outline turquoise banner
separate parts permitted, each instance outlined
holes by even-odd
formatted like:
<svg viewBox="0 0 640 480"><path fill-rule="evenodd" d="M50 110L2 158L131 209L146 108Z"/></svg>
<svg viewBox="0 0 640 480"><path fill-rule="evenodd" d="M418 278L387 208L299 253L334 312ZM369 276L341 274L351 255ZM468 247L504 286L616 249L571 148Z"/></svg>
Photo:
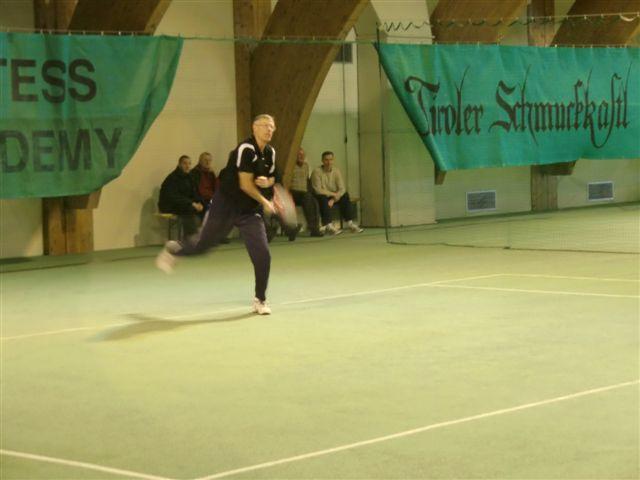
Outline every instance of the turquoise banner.
<svg viewBox="0 0 640 480"><path fill-rule="evenodd" d="M51 197L91 193L118 176L134 154L149 128L165 104L173 82L182 47L182 39L169 37L52 35L0 33L0 198Z"/></svg>
<svg viewBox="0 0 640 480"><path fill-rule="evenodd" d="M640 48L550 48L485 45L424 45L380 44L378 49L381 62L397 96L440 170L446 170L545 164L572 161L582 158L599 159L640 158Z"/></svg>

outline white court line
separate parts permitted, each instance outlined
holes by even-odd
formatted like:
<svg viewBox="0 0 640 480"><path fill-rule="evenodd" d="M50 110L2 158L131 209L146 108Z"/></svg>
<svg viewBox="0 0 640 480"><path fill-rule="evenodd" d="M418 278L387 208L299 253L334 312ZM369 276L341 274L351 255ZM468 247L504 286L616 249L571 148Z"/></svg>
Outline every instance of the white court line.
<svg viewBox="0 0 640 480"><path fill-rule="evenodd" d="M303 299L299 300L282 302L276 305L282 306L331 300L391 292L424 287L459 288L501 291L508 291L528 293L587 296L597 296L617 298L640 298L639 296L629 295L607 294L539 290L511 289L492 287L448 285L452 282L457 282L506 276L532 276L536 274L519 274L498 273L484 275L422 283L379 289ZM60 334L80 331L93 330L129 325L130 323L122 323L57 330L12 336L0 337L2 341ZM167 320L184 320L204 316L245 310L250 313L250 307L242 306L219 310L164 317ZM617 279L607 279L592 277L569 277L541 275L541 277L550 278L587 279L610 281L632 281Z"/></svg>
<svg viewBox="0 0 640 480"><path fill-rule="evenodd" d="M396 439L440 428L464 423L550 404L585 396L639 384L640 380L626 382L597 388L508 408L433 424L388 435L295 456L236 469L221 472L207 476L198 478L193 480L212 480L250 471L262 469L293 462L321 456ZM163 477L125 470L112 468L94 464L3 449L0 450L1 455L92 470L118 475L149 480L174 480L167 477Z"/></svg>
<svg viewBox="0 0 640 480"><path fill-rule="evenodd" d="M464 281L497 277L503 274L489 274L479 276L459 278L457 279L444 280L394 287L372 290L333 295L322 297L317 297L291 301L283 302L279 305L288 305L313 302L343 298L368 295L380 293L384 293L403 290L438 285L443 283Z"/></svg>
<svg viewBox="0 0 640 480"><path fill-rule="evenodd" d="M446 280L428 283L423 283L390 288L343 294L324 297L318 297L288 302L282 302L277 305L287 305L299 303L305 303L340 298L374 294L406 289L415 288L438 284L444 282L451 282L462 281L500 276L501 274L486 275ZM121 326L131 325L132 321L126 323L122 323L92 326L65 329L10 336L0 337L1 341L53 335L82 331L103 329ZM239 311L244 311L251 312L250 306L246 306L236 307L208 312L203 312L188 314L163 317L164 320L180 320L191 319L202 316Z"/></svg>
<svg viewBox="0 0 640 480"><path fill-rule="evenodd" d="M453 288L483 290L496 291L513 292L537 294L560 295L587 296L607 297L616 298L629 298L640 299L639 295L606 294L600 293L573 292L569 291L556 291L546 290L524 289L509 288L487 287L476 286L450 285L441 284L439 285L433 284L429 287Z"/></svg>
<svg viewBox="0 0 640 480"><path fill-rule="evenodd" d="M212 480L252 471L326 455L409 436L427 431L505 414L541 406L616 389L639 384L640 380L635 380L627 382L606 386L526 404L461 418L428 425L410 430L331 448L253 465L241 468L221 472L207 476L198 478L193 480Z"/></svg>
<svg viewBox="0 0 640 480"><path fill-rule="evenodd" d="M636 283L640 282L640 279L630 279L610 278L594 277L572 276L553 275L539 274L532 274L510 273L504 273L503 276L527 277L536 278L550 278L559 279L582 280L588 280L610 282L629 282Z"/></svg>
<svg viewBox="0 0 640 480"><path fill-rule="evenodd" d="M132 478L136 478L150 480L173 480L166 477L162 477L146 474L125 470L112 468L94 464L45 456L10 450L0 449L0 455L2 455L19 458L57 464L103 472Z"/></svg>
<svg viewBox="0 0 640 480"><path fill-rule="evenodd" d="M125 322L121 323L81 327L65 329L18 335L0 337L1 341L53 335L82 331L96 330L130 325L135 324L132 322ZM193 314L179 315L163 317L162 320L181 320L222 313L225 313L244 310L250 313L250 306L243 306L241 307L237 307L209 312L201 312Z"/></svg>
<svg viewBox="0 0 640 480"><path fill-rule="evenodd" d="M103 325L92 326L72 328L51 331L47 331L36 333L25 334L10 336L6 336L0 337L1 341L7 340L20 339L27 338L60 334L74 332L100 329L128 325L132 322L125 322L127 323L122 323Z"/></svg>

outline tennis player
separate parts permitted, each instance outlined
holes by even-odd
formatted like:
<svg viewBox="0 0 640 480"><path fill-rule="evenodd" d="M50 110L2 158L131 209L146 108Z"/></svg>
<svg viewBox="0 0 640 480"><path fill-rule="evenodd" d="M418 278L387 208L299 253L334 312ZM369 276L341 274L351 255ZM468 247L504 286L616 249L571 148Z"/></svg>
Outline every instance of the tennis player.
<svg viewBox="0 0 640 480"><path fill-rule="evenodd" d="M230 153L227 165L219 174L220 186L214 194L211 205L200 232L196 239L179 242L169 240L156 259L156 267L167 273L172 273L177 256L183 256L200 254L221 243L228 235L234 226L238 228L253 265L255 276L255 297L253 301L253 311L261 315L271 314L271 310L266 301L266 293L269 277L271 259L263 216L275 213L272 190L275 180L275 150L269 144L276 129L274 118L267 114L261 114L254 118L252 125L252 136L242 142Z"/></svg>

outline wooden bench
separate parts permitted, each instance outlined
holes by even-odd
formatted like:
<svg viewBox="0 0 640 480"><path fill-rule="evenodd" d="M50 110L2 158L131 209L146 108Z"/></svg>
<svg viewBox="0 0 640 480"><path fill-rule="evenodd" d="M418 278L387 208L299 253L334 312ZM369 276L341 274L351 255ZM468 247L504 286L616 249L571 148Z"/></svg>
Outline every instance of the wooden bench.
<svg viewBox="0 0 640 480"><path fill-rule="evenodd" d="M156 212L155 217L162 221L166 222L167 226L167 240L171 240L174 239L173 234L175 230L175 239L181 240L183 236L183 232L182 223L177 215L170 213L164 213Z"/></svg>

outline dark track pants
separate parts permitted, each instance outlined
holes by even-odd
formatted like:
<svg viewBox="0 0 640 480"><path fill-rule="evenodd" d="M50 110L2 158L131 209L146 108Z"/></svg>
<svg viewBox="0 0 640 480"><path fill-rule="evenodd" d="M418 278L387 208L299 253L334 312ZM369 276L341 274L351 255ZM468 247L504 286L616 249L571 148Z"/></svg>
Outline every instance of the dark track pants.
<svg viewBox="0 0 640 480"><path fill-rule="evenodd" d="M182 242L182 248L176 255L185 256L200 254L220 244L227 237L234 226L238 228L254 268L255 280L255 296L263 302L266 298L266 292L269 278L271 258L263 218L259 213L241 213L230 199L224 196L220 191L216 191L199 235L195 240Z"/></svg>
<svg viewBox="0 0 640 480"><path fill-rule="evenodd" d="M354 217L352 207L348 192L345 192L339 200L333 206L339 206L341 218L346 221L353 220ZM316 195L321 215L322 225L326 225L332 222L331 209L328 204L328 201L332 198L322 195Z"/></svg>
<svg viewBox="0 0 640 480"><path fill-rule="evenodd" d="M318 232L319 230L318 205L314 195L307 191L290 190L296 206L297 205L302 206L303 211L308 227L311 232Z"/></svg>

